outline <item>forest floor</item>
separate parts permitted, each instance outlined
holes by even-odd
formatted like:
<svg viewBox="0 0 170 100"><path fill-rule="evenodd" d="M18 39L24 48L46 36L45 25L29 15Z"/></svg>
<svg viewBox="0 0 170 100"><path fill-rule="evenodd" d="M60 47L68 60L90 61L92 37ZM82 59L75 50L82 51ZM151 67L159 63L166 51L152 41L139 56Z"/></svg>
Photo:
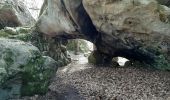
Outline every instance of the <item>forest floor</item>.
<svg viewBox="0 0 170 100"><path fill-rule="evenodd" d="M54 78L52 83L49 88L49 92L46 95L42 96L35 96L30 98L29 100L170 100L170 72L166 71L161 71L150 69L143 68L127 67L113 67L101 66L97 66L90 64L85 63L87 64L78 63L78 61L75 61L68 65L69 66L61 67L59 68Z"/></svg>

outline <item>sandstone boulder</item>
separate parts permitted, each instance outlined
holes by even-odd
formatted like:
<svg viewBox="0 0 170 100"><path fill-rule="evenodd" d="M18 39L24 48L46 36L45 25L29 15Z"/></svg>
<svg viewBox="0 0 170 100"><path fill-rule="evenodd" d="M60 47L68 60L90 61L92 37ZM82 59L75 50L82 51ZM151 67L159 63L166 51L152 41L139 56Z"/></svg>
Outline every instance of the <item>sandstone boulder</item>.
<svg viewBox="0 0 170 100"><path fill-rule="evenodd" d="M97 30L101 33L100 37L101 37L96 45L99 51L115 56L121 56L130 59L130 60L135 59L145 63L150 64L155 67L157 68L164 69L170 69L170 61L169 57L170 46L169 41L170 43L170 19L169 21L170 15L170 8L167 7L163 5L158 4L157 1L153 0L97 0L83 0L83 4L85 8L92 20L94 25L95 25Z"/></svg>
<svg viewBox="0 0 170 100"><path fill-rule="evenodd" d="M35 22L34 18L32 17L30 12L28 10L23 3L16 0L1 0L0 3L0 29L1 29L7 26L10 27L25 26L32 26Z"/></svg>
<svg viewBox="0 0 170 100"><path fill-rule="evenodd" d="M39 33L31 33L31 28L27 27L14 27L16 28L8 27L3 28L5 29L0 30L0 37L4 37L7 38L20 40L31 43L32 44L38 48L42 54L44 56L48 56L52 57L55 61L57 61L58 66L62 66L66 65L70 62L70 58L69 60L68 56L66 47L64 50L64 45L67 45L65 44L64 44L64 40L60 39L58 39L52 38L43 34Z"/></svg>
<svg viewBox="0 0 170 100"><path fill-rule="evenodd" d="M169 22L170 10L167 6L161 5L155 0L92 0L94 1L88 0L44 0L47 2L44 11L41 16L35 27L35 31L43 33L56 38L60 36L66 39L75 38L83 38L88 40L94 43L98 51L107 58L117 57L120 56L128 59L132 61L139 61L139 62L151 65L151 66L159 69L170 70L170 43L169 45L170 39L170 26Z"/></svg>
<svg viewBox="0 0 170 100"><path fill-rule="evenodd" d="M35 26L35 31L49 35L52 37L59 36L64 36L64 37L73 39L74 38L85 38L89 40L90 41L94 41L95 36L98 34L90 18L83 7L82 0L60 0L62 1L54 0L45 0L45 1L42 8L41 9L41 15L38 21Z"/></svg>
<svg viewBox="0 0 170 100"><path fill-rule="evenodd" d="M13 99L16 97L28 95L41 94L45 93L47 90L51 79L53 75L54 76L57 69L57 62L51 58L50 57L42 56L39 50L31 44L27 43L17 40L0 38L0 98L4 100L12 98Z"/></svg>

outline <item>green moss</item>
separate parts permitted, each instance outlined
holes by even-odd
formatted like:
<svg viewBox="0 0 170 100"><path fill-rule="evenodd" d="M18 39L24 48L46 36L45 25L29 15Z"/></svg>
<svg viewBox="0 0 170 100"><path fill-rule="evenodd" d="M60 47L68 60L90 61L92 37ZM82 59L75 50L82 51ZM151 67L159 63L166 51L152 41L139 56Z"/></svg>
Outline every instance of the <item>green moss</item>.
<svg viewBox="0 0 170 100"><path fill-rule="evenodd" d="M51 76L55 73L55 70L50 69L50 67L46 66L43 65L45 61L45 59L41 57L37 57L39 56L35 57L36 59L29 60L31 61L25 66L24 70L22 77L23 83L22 90L21 88L22 95L30 95L39 94L43 94L47 92L50 81Z"/></svg>
<svg viewBox="0 0 170 100"><path fill-rule="evenodd" d="M168 57L164 56L168 54L161 52L161 48L158 47L160 46L156 46L152 45L154 46L148 46L143 48L143 52L145 49L145 52L150 52L148 53L152 54L153 58L153 62L152 60L151 63L147 66L153 67L160 70L170 70L170 61L168 61Z"/></svg>
<svg viewBox="0 0 170 100"><path fill-rule="evenodd" d="M103 60L104 56L100 53L97 51L93 51L88 58L88 62L94 64L102 64L103 62Z"/></svg>
<svg viewBox="0 0 170 100"><path fill-rule="evenodd" d="M159 46L153 45L154 46L149 46L145 47L145 50L148 52L150 52L155 55L159 55L162 54L161 49L160 50Z"/></svg>
<svg viewBox="0 0 170 100"><path fill-rule="evenodd" d="M7 79L7 73L5 68L0 68L0 86L2 86ZM2 65L1 67L3 67ZM6 67L6 66L5 65L5 67Z"/></svg>
<svg viewBox="0 0 170 100"><path fill-rule="evenodd" d="M24 87L21 88L22 94L21 95L23 96L28 95L26 96L37 94L37 93L40 94L45 94L47 92L49 83L47 82L40 82L42 83L38 82L30 82L28 83L22 86Z"/></svg>
<svg viewBox="0 0 170 100"><path fill-rule="evenodd" d="M41 94L41 90L40 89L42 88L40 88L44 82L43 81L40 77L42 77L38 75L41 74L42 74L40 69L42 66L42 61L38 60L34 61L33 59L25 66L24 71L22 74L22 76L23 84L21 89L22 95L28 95L39 94L39 91Z"/></svg>
<svg viewBox="0 0 170 100"><path fill-rule="evenodd" d="M153 63L153 66L158 69L163 70L170 70L170 63L166 58L164 55L160 55L155 59L155 63Z"/></svg>
<svg viewBox="0 0 170 100"><path fill-rule="evenodd" d="M0 37L3 37L8 38L21 40L26 42L30 41L32 37L30 31L32 30L29 28L25 28L21 27L15 28L6 28L8 27L5 28L1 30L0 31Z"/></svg>
<svg viewBox="0 0 170 100"><path fill-rule="evenodd" d="M6 49L5 54L4 52L3 58L5 61L8 67L11 65L13 64L11 63L15 63L14 62L13 58L12 58L14 54L13 53L10 49Z"/></svg>
<svg viewBox="0 0 170 100"><path fill-rule="evenodd" d="M8 37L10 35L4 31L5 30L0 30L0 37Z"/></svg>
<svg viewBox="0 0 170 100"><path fill-rule="evenodd" d="M32 28L25 28L21 27L16 31L22 34L26 34L30 33L31 29Z"/></svg>
<svg viewBox="0 0 170 100"><path fill-rule="evenodd" d="M13 39L21 40L26 42L30 42L31 38L32 38L31 34L27 33L29 34L20 34L16 35L8 36L8 38Z"/></svg>
<svg viewBox="0 0 170 100"><path fill-rule="evenodd" d="M0 48L0 87L8 86L8 81L11 80L15 80L17 77L17 82L18 82L18 80L22 82L23 83L16 83L22 85L20 92L22 96L32 95L39 94L43 94L47 92L50 81L52 76L56 74L55 73L57 70L57 65L56 61L49 57L43 56L42 56L40 51L35 47L30 44L22 42L23 41L8 39L2 38L1 40L0 38L1 43ZM18 75L20 76L15 76Z"/></svg>
<svg viewBox="0 0 170 100"><path fill-rule="evenodd" d="M48 38L44 35L40 33L31 33L30 34L31 30L32 29L28 28L19 27L14 29L13 28L9 29L11 28L6 28L6 31L4 31L5 29L4 30L0 30L0 37L3 37L13 39L21 40L26 42L30 42L40 50L45 56L49 56L56 60L56 61L63 60L61 61L62 63L59 62L58 65L66 65L71 62L70 61L67 57L67 56L68 55L63 53L67 51L65 49L65 51L63 50L62 52L61 40L56 42L55 39L49 38ZM14 30L17 32L13 34L11 34L10 30L11 31ZM13 35L16 34L18 35Z"/></svg>
<svg viewBox="0 0 170 100"><path fill-rule="evenodd" d="M17 35L18 33L13 30L8 29L4 29L4 33L5 32L10 35Z"/></svg>
<svg viewBox="0 0 170 100"><path fill-rule="evenodd" d="M90 55L88 58L88 62L94 64L98 63L97 62L96 57L95 59L94 55Z"/></svg>

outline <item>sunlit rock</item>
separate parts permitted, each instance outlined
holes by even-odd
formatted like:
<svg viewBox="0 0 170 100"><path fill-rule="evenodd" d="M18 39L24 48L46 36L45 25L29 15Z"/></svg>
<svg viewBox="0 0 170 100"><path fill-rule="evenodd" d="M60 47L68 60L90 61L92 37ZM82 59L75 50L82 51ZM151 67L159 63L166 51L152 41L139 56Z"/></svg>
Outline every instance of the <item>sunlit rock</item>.
<svg viewBox="0 0 170 100"><path fill-rule="evenodd" d="M65 39L76 38L83 38L88 40L92 42L96 45L97 50L104 55L104 57L112 59L112 57L118 57L118 56L126 58L133 61L138 61L152 66L158 69L170 69L170 59L169 55L170 49L169 51L170 45L169 43L170 39L170 23L169 25L170 8L160 4L155 0L96 0L90 1L92 0L65 0L61 1L55 0L45 0L45 6L42 7L43 12L40 18L35 26L35 32L38 32L46 34L52 37L56 37L60 36Z"/></svg>
<svg viewBox="0 0 170 100"><path fill-rule="evenodd" d="M52 37L58 36L60 35L65 36L68 38L85 38L89 40L90 41L94 41L95 36L98 34L93 25L91 20L87 14L82 4L82 0L65 0L61 1L55 0L45 0L45 1L41 9L42 10L40 13L41 15L38 21L35 26L35 31L37 31L51 36Z"/></svg>
<svg viewBox="0 0 170 100"><path fill-rule="evenodd" d="M101 39L97 42L102 42L97 44L98 50L99 50L107 54L109 54L115 56L121 56L130 59L134 59L150 64L155 67L162 69L170 69L169 56L170 46L169 41L170 43L170 28L169 30L170 24L170 19L169 21L170 15L170 8L167 7L163 5L158 4L157 1L153 0L107 0L103 1L99 0L83 0L83 3L85 8L92 20L98 31L101 32Z"/></svg>
<svg viewBox="0 0 170 100"><path fill-rule="evenodd" d="M1 1L0 2L0 29L4 28L6 26L10 27L25 26L32 26L35 22L34 18L32 17L30 12L28 10L23 3L24 2L19 2L16 0L3 0Z"/></svg>

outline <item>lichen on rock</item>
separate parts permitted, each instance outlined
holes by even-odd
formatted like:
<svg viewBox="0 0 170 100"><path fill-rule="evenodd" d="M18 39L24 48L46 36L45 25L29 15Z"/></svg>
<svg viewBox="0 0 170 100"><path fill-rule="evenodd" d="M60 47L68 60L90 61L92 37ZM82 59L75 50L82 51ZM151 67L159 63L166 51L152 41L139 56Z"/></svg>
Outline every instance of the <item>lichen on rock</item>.
<svg viewBox="0 0 170 100"><path fill-rule="evenodd" d="M37 32L32 32L32 29L28 27L18 27L14 28L8 27L3 28L5 29L0 30L0 37L3 37L13 39L21 40L27 42L29 42L35 46L38 47L38 48L44 56L49 56L51 57L58 62L58 65L61 66L67 65L70 61L70 59L68 59L67 51L66 47L64 46L62 42L63 41L62 39L58 39L58 40L54 38L48 36ZM66 48L64 49L63 49L64 47Z"/></svg>
<svg viewBox="0 0 170 100"><path fill-rule="evenodd" d="M8 81L17 81L20 83L16 84L22 87L21 88L18 94L19 96L22 95L27 95L42 94L46 92L48 88L48 86L50 82L51 77L54 76L58 66L56 61L49 57L42 56L39 50L34 46L28 43L23 42L19 40L15 40L11 39L0 38L0 70L1 68L0 75L0 89L2 93L6 91L7 88L10 88L9 84L8 86ZM11 94L13 86L11 88L8 93L7 92L6 98L11 96L15 94L16 93Z"/></svg>
<svg viewBox="0 0 170 100"><path fill-rule="evenodd" d="M35 23L35 19L31 16L31 14L25 6L23 2L20 2L16 0L1 0L0 3L0 29L2 29L7 26L10 27L25 26L31 26Z"/></svg>

